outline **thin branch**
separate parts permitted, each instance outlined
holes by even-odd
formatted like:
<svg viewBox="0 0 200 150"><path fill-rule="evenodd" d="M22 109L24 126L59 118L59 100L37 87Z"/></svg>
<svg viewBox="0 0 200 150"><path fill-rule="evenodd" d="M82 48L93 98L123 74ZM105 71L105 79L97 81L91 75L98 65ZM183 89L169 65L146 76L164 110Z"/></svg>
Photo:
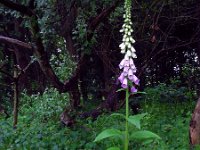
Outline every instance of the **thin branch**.
<svg viewBox="0 0 200 150"><path fill-rule="evenodd" d="M0 83L0 86L2 86L10 88L10 85L6 84Z"/></svg>
<svg viewBox="0 0 200 150"><path fill-rule="evenodd" d="M0 72L6 75L11 78L13 78L13 76L3 70L0 69Z"/></svg>
<svg viewBox="0 0 200 150"><path fill-rule="evenodd" d="M93 32L102 21L103 20L109 16L122 0L117 0L113 5L104 10L99 14L89 23L88 27L88 31L87 36L89 40L92 38L93 34Z"/></svg>
<svg viewBox="0 0 200 150"><path fill-rule="evenodd" d="M36 60L37 59L33 59L33 61L32 59L24 69L20 68L20 66L18 65L16 66L17 68L20 72L18 74L17 78L20 78L23 74L27 73L26 72L29 68Z"/></svg>

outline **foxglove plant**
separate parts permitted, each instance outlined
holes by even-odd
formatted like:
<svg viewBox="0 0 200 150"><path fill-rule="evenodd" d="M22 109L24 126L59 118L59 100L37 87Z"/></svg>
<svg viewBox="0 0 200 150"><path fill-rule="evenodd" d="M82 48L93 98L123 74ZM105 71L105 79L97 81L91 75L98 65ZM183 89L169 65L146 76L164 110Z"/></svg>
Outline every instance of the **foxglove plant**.
<svg viewBox="0 0 200 150"><path fill-rule="evenodd" d="M124 58L121 61L119 65L119 67L122 71L123 70L121 74L118 78L121 83L121 87L124 89L126 89L126 114L125 119L126 117L125 130L125 145L124 149L127 150L128 150L129 140L128 128L129 110L129 85L131 85L131 89L130 87L132 93L136 93L137 92L136 85L139 85L139 80L135 74L137 70L134 63L133 59L137 58L136 51L133 45L135 42L131 35L133 31L132 27L131 14L131 0L125 0L125 14L123 15L124 21L124 23L120 32L122 32L123 36L122 42L119 46L121 50L121 53L124 54Z"/></svg>
<svg viewBox="0 0 200 150"><path fill-rule="evenodd" d="M120 61L119 67L122 71L122 72L118 78L121 84L122 89L126 91L126 115L116 113L111 116L120 116L124 118L125 118L125 132L115 129L107 129L103 131L95 138L95 142L96 142L109 137L120 137L124 142L124 150L128 150L129 144L129 139L135 139L133 140L142 139L160 139L160 137L152 132L143 130L144 131L137 131L133 133L129 136L129 123L133 125L138 129L140 129L141 128L140 121L146 114L140 114L132 116L129 116L129 100L130 92L133 93L139 93L136 88L139 84L139 80L136 75L135 76L137 70L135 66L134 61L133 59L137 58L136 53L136 51L133 45L135 42L131 35L133 31L132 27L131 16L131 0L125 0L125 14L123 15L124 21L124 23L120 32L122 32L123 36L122 42L119 46L121 50L121 53L124 54L124 58ZM106 150L120 150L120 148L118 147L110 147L110 148ZM125 134L125 140L124 137L124 132ZM142 93L144 92L139 92Z"/></svg>

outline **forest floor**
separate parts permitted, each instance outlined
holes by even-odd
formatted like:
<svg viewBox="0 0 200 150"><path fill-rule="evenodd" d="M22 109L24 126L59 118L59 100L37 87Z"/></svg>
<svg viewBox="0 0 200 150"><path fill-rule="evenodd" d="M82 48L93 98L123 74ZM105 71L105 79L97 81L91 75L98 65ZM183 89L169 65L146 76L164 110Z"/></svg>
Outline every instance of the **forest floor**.
<svg viewBox="0 0 200 150"><path fill-rule="evenodd" d="M35 149L44 150L48 149L56 150L60 150L64 149L69 150L103 150L111 146L121 146L116 139L102 141L97 143L93 142L96 136L103 130L109 128L115 128L120 129L124 128L124 121L110 116L110 114L103 114L94 121L90 118L84 120L78 119L74 127L70 128L65 127L59 122L59 117L65 106L67 96L63 94L59 94L56 90L51 89L46 91L43 95L36 95L28 96L25 92L22 96L21 101L20 114L17 129L13 129L12 124L12 117L5 119L1 115L0 120L0 150L24 150ZM194 96L193 92L186 89L175 91L173 86L160 85L153 88L146 88L147 95L135 98L140 101L141 107L140 112L149 114L141 121L142 129L149 130L159 135L162 139L158 141L154 141L149 144L142 142L134 141L130 143L130 150L185 150L189 149L189 123L195 104ZM122 113L126 110L122 109L118 112Z"/></svg>

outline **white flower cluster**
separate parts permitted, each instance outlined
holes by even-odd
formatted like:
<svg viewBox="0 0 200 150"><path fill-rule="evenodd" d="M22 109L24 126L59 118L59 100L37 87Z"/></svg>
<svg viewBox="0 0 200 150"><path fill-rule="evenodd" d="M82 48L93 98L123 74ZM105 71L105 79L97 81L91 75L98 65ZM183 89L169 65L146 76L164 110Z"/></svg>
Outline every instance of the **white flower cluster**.
<svg viewBox="0 0 200 150"><path fill-rule="evenodd" d="M122 42L119 46L121 49L121 53L125 55L126 60L128 57L137 58L135 51L136 53L136 51L134 47L131 45L136 42L135 41L132 37L131 35L133 31L132 27L131 16L131 2L128 0L126 0L125 3L125 11L126 9L124 16L123 14L124 22L124 23L121 30L119 31L123 33L123 37Z"/></svg>

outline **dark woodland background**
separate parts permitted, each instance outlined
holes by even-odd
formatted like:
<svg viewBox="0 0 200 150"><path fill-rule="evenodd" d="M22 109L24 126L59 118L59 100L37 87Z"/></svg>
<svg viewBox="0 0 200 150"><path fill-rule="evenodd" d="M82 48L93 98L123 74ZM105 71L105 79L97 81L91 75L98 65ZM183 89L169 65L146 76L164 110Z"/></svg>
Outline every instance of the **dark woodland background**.
<svg viewBox="0 0 200 150"><path fill-rule="evenodd" d="M122 0L50 0L0 0L0 110L4 110L8 116L11 115L10 109L13 105L13 98L19 98L21 93L25 92L29 95L40 93L41 94L48 88L54 87L61 93L68 93L70 101L66 105L65 109L61 116L61 121L68 126L74 123L74 117L71 112L84 118L91 116L95 118L104 110L111 111L117 110L123 106L124 102L124 92L116 92L120 87L117 78L120 72L118 65L123 56L120 52L119 45L122 40L122 34L118 31L122 28L124 8ZM200 60L200 2L197 0L165 0L161 1L157 0L152 1L143 0L139 1L133 1L132 18L134 32L132 36L136 41L134 46L137 52L138 57L135 61L138 70L137 73L141 81L139 88L142 92L147 86L152 87L162 83L170 84L177 81L177 89L184 86L200 95L200 71L199 66ZM79 112L82 107L91 102L93 106L91 110ZM17 105L20 105L17 99Z"/></svg>

